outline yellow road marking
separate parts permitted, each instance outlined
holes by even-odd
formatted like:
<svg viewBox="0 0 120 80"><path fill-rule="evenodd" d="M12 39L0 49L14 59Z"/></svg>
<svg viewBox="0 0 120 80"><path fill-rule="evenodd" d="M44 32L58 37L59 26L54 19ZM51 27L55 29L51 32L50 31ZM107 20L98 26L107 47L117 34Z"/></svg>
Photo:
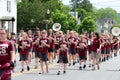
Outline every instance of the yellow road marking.
<svg viewBox="0 0 120 80"><path fill-rule="evenodd" d="M24 71L23 73L19 72L16 72L12 74L12 77L15 77L23 75L26 73L29 73L34 72L39 70L37 69L32 69L29 71ZM52 67L56 66L58 64L56 63L49 65L49 68ZM44 67L45 69L45 66Z"/></svg>

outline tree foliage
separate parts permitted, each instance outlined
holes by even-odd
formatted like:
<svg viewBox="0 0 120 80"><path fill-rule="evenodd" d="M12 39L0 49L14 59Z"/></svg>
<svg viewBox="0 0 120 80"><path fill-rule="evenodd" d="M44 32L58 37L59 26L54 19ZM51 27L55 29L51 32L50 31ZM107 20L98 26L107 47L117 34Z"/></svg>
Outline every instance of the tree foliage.
<svg viewBox="0 0 120 80"><path fill-rule="evenodd" d="M116 11L117 10L115 10L111 8L102 8L98 10L96 14L97 19L112 18L111 19L118 21L118 15Z"/></svg>
<svg viewBox="0 0 120 80"><path fill-rule="evenodd" d="M70 27L66 25L69 24L69 21L72 22L73 21L73 19L70 19L70 20L68 19L68 16L69 16L68 14L70 14L68 12L70 12L70 8L68 6L63 5L63 3L60 0L22 0L22 2L21 3L18 3L18 6L17 6L18 8L17 8L18 13L17 14L18 15L18 22L17 21L18 31L19 29L28 29L29 28L29 29L35 28L35 26L37 26L40 27L41 29L45 29L45 27L46 25L45 24L46 24L46 21L49 18L47 17L48 15L47 15L47 10L49 9L50 10L50 15L49 16L50 17L50 24L52 22L51 20L56 20L57 19L57 17L59 17L60 18L61 17L62 20L64 17L67 17L68 20L69 20L68 22L66 19L65 20L66 22L64 22L65 23L64 26ZM61 16L56 16L54 19L51 18L52 15L52 13L56 13L57 11L60 11L60 13L62 13ZM64 23L59 21L57 22ZM49 26L53 26L49 24ZM72 20L72 21L70 21L70 20ZM66 27L65 29L67 29ZM64 14L64 15L63 14ZM55 18L56 18L56 19Z"/></svg>
<svg viewBox="0 0 120 80"><path fill-rule="evenodd" d="M36 27L34 26L42 27L40 28L45 29L46 23L48 24L49 28L52 28L53 23L60 23L62 26L61 30L65 32L67 29L71 30L75 30L80 32L84 31L91 32L96 30L96 21L100 19L109 18L110 18L116 21L118 20L118 16L116 11L111 8L100 9L97 11L95 7L93 7L89 0L71 0L72 9L68 6L62 5L64 4L60 1L62 0L22 0L22 2L20 3L18 3L17 13L18 17L17 18L18 20L17 24L18 30L23 28L24 29L31 29ZM80 21L81 21L80 25L77 25L77 20L68 13L72 10L73 11L77 11L78 13L78 17L80 17ZM50 12L49 18L47 16L47 11L49 8ZM49 23L47 20L49 19Z"/></svg>
<svg viewBox="0 0 120 80"><path fill-rule="evenodd" d="M58 9L57 11L52 13L52 19L54 23L60 23L62 26L61 30L65 32L67 32L65 31L69 29L70 30L75 30L77 28L75 28L77 23L76 19L72 17L68 14L66 15L65 13L61 13Z"/></svg>
<svg viewBox="0 0 120 80"><path fill-rule="evenodd" d="M79 26L79 33L87 31L85 32L94 32L96 29L97 28L95 23L96 23L92 17L90 16L87 17L86 16Z"/></svg>
<svg viewBox="0 0 120 80"><path fill-rule="evenodd" d="M81 9L79 8L86 10L88 12L93 12L93 6L90 2L89 0L72 0L70 1L73 9L71 10L76 10L73 8L79 9L77 8Z"/></svg>
<svg viewBox="0 0 120 80"><path fill-rule="evenodd" d="M120 24L118 23L116 24L114 24L113 27L119 27L120 29Z"/></svg>
<svg viewBox="0 0 120 80"><path fill-rule="evenodd" d="M28 1L30 0L27 0L23 1L24 2L18 4L17 12L18 11L17 13L18 17L18 21L17 26L18 24L18 29L24 29L31 28L35 25L32 24L36 24L37 25L44 17L45 19L44 12L45 14L44 8L41 2L40 1L38 2L35 0L34 3L30 2Z"/></svg>

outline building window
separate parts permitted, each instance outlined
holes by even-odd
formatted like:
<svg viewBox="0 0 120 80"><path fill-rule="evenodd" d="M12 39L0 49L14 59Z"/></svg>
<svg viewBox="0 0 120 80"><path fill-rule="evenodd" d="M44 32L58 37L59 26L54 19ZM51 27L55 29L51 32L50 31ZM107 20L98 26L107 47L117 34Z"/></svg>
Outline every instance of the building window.
<svg viewBox="0 0 120 80"><path fill-rule="evenodd" d="M11 12L11 1L7 1L7 11L10 12Z"/></svg>

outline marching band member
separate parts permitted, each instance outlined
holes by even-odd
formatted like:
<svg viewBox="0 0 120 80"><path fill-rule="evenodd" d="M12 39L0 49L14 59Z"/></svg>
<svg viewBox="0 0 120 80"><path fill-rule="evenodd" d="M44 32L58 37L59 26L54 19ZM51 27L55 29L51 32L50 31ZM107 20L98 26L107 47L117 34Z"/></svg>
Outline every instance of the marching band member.
<svg viewBox="0 0 120 80"><path fill-rule="evenodd" d="M73 60L73 65L75 65L76 61L76 46L77 44L76 39L74 35L74 31L71 31L70 34L70 38L69 36L68 41L69 53L69 67L71 64L71 57Z"/></svg>
<svg viewBox="0 0 120 80"><path fill-rule="evenodd" d="M78 43L79 41L81 41L81 38L79 37L79 34L76 32L74 34L76 39L76 43ZM77 52L77 47L76 47L76 56L75 56L76 57L76 60L79 63L79 57ZM77 45L77 44L76 44Z"/></svg>
<svg viewBox="0 0 120 80"><path fill-rule="evenodd" d="M95 37L92 42L93 46L92 44L92 52L93 62L93 66L92 64L93 69L91 70L95 70L95 65L97 65L97 69L99 69L100 68L99 63L99 57L100 53L99 55L100 51L100 45L101 41L100 38L99 33L96 32L95 35Z"/></svg>
<svg viewBox="0 0 120 80"><path fill-rule="evenodd" d="M116 57L117 56L118 48L118 39L115 35L113 38L114 51L114 56Z"/></svg>
<svg viewBox="0 0 120 80"><path fill-rule="evenodd" d="M20 41L20 47L21 49L20 54L21 64L22 68L21 72L25 71L24 70L24 63L26 63L27 67L27 71L31 70L30 69L28 62L28 58L29 50L30 45L28 39L27 40L28 37L26 33L24 32L22 36L23 39Z"/></svg>
<svg viewBox="0 0 120 80"><path fill-rule="evenodd" d="M11 33L7 33L7 39L10 40L11 40Z"/></svg>
<svg viewBox="0 0 120 80"><path fill-rule="evenodd" d="M28 40L30 44L29 51L28 59L28 63L31 64L32 57L33 45L32 46L33 39L32 30L28 30Z"/></svg>
<svg viewBox="0 0 120 80"><path fill-rule="evenodd" d="M106 61L106 58L105 60L106 56L106 43L105 39L106 41L104 33L101 37L102 41L101 46L101 58L102 62Z"/></svg>
<svg viewBox="0 0 120 80"><path fill-rule="evenodd" d="M58 63L59 63L58 67L58 71L57 75L60 75L60 72L63 65L64 68L63 75L64 73L65 75L67 66L68 60L68 52L67 43L64 38L62 45L61 43L59 50L58 51Z"/></svg>
<svg viewBox="0 0 120 80"><path fill-rule="evenodd" d="M42 37L40 39L40 43L39 47L43 48L42 49L40 53L40 60L41 72L38 74L43 74L44 73L43 66L44 66L43 63L44 61L46 68L46 73L50 72L48 70L48 62L47 64L48 58L48 48L50 47L49 43L49 39L47 37L47 33L44 29L42 32Z"/></svg>
<svg viewBox="0 0 120 80"><path fill-rule="evenodd" d="M111 43L110 38L108 34L105 35L106 41L105 39L106 49L106 59L107 61L110 57L110 55Z"/></svg>
<svg viewBox="0 0 120 80"><path fill-rule="evenodd" d="M81 70L82 68L85 69L86 67L87 54L87 46L84 40L85 40L82 34L81 39L82 40L78 42L77 46L79 58L80 62L79 60L80 65L79 69ZM84 62L83 68L82 66L82 62Z"/></svg>
<svg viewBox="0 0 120 80"><path fill-rule="evenodd" d="M63 42L63 32L62 31L58 31L56 34L55 45L56 52L57 54L55 55L58 55L58 50L60 47L60 46Z"/></svg>
<svg viewBox="0 0 120 80"><path fill-rule="evenodd" d="M93 33L89 33L87 37L87 47L89 60L89 67L91 67L92 63L92 43L93 37Z"/></svg>
<svg viewBox="0 0 120 80"><path fill-rule="evenodd" d="M7 40L7 31L4 29L0 29L0 80L11 80L11 71L13 70L14 66L15 56L15 52L14 47L11 41Z"/></svg>
<svg viewBox="0 0 120 80"><path fill-rule="evenodd" d="M16 40L17 42L15 35L15 33L11 33L11 37L10 42L11 40L14 45L15 49L15 54L17 50L16 49L17 43Z"/></svg>
<svg viewBox="0 0 120 80"><path fill-rule="evenodd" d="M114 35L110 34L110 41L111 45L110 43L111 47L111 52L110 50L111 54L111 58L112 58L114 45L113 44L113 36Z"/></svg>
<svg viewBox="0 0 120 80"><path fill-rule="evenodd" d="M10 41L13 43L15 50L15 55L17 51L17 42L16 38L15 33L11 33L11 37ZM14 63L15 65L16 68L16 58ZM13 71L14 73L14 70Z"/></svg>
<svg viewBox="0 0 120 80"><path fill-rule="evenodd" d="M54 52L53 54L54 50L54 46L55 48L54 42L55 40L54 35L52 29L49 29L49 33L48 36L50 44L49 50L47 51L49 52L48 55L48 60L50 64L50 61L51 59L53 64L54 56Z"/></svg>
<svg viewBox="0 0 120 80"><path fill-rule="evenodd" d="M20 49L20 43L23 38L22 36L24 32L24 30L20 30L20 32L17 40L18 46L18 52L20 56L21 47ZM21 61L21 60L22 59L18 60Z"/></svg>
<svg viewBox="0 0 120 80"><path fill-rule="evenodd" d="M39 68L38 67L38 64L40 56L40 53L42 49L39 47L40 42L41 34L40 30L38 30L36 36L34 36L34 38L33 43L32 43L35 54L35 69Z"/></svg>

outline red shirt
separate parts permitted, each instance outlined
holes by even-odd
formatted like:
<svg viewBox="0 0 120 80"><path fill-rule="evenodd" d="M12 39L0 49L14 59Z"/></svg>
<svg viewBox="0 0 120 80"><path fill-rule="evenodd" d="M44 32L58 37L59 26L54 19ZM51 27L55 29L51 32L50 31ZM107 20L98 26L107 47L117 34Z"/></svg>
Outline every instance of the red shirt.
<svg viewBox="0 0 120 80"><path fill-rule="evenodd" d="M50 48L43 44L44 43L45 43L49 45L49 39L47 38L41 38L40 41L40 45L43 45L41 52L44 53L48 54L46 53L48 53L48 48Z"/></svg>
<svg viewBox="0 0 120 80"><path fill-rule="evenodd" d="M10 63L11 59L11 54L10 53L11 51L15 51L14 45L9 41L7 40L8 41L0 42L0 65L2 65L2 67L0 67L0 69L1 69L6 66L10 66L5 64Z"/></svg>
<svg viewBox="0 0 120 80"><path fill-rule="evenodd" d="M87 49L90 51L92 51L92 39L88 38L87 41Z"/></svg>
<svg viewBox="0 0 120 80"><path fill-rule="evenodd" d="M67 49L63 50L60 49L59 54L59 58L63 56L66 56L67 58Z"/></svg>
<svg viewBox="0 0 120 80"><path fill-rule="evenodd" d="M18 44L18 48L20 45L20 43L23 38L21 37L19 37L17 42Z"/></svg>
<svg viewBox="0 0 120 80"><path fill-rule="evenodd" d="M28 54L29 52L29 47L25 45L30 43L29 42L28 40L21 40L20 45L21 46L22 46L25 48L21 49L20 54Z"/></svg>
<svg viewBox="0 0 120 80"><path fill-rule="evenodd" d="M82 45L82 44L86 45L85 42L78 42L78 45L76 45L81 47L76 49L78 49L78 55L81 56L86 56L87 54L87 48L83 46Z"/></svg>
<svg viewBox="0 0 120 80"><path fill-rule="evenodd" d="M93 40L92 51L97 52L97 50L100 46L101 40L99 39L94 38Z"/></svg>
<svg viewBox="0 0 120 80"><path fill-rule="evenodd" d="M34 47L33 46L32 44L33 40L33 36L31 34L29 37L28 35L28 40L30 44L30 48Z"/></svg>
<svg viewBox="0 0 120 80"><path fill-rule="evenodd" d="M39 37L38 36L36 33L32 36L35 38Z"/></svg>
<svg viewBox="0 0 120 80"><path fill-rule="evenodd" d="M41 49L39 46L40 44L40 39L37 37L36 37L33 42L38 42L34 44L33 47L36 53L37 52L41 51Z"/></svg>
<svg viewBox="0 0 120 80"><path fill-rule="evenodd" d="M58 45L59 45L63 42L63 38L60 36L56 36L56 41L58 41Z"/></svg>
<svg viewBox="0 0 120 80"><path fill-rule="evenodd" d="M75 43L71 43L71 41L77 42L75 41L77 41L75 37L69 37L68 40L70 42L69 46L70 44L70 48L75 49L76 48L76 44Z"/></svg>
<svg viewBox="0 0 120 80"><path fill-rule="evenodd" d="M49 38L50 47L49 48L53 49L55 45L54 44L54 40ZM53 38L54 38L54 36L50 36Z"/></svg>
<svg viewBox="0 0 120 80"><path fill-rule="evenodd" d="M101 49L102 50L106 50L106 48L105 39L102 39L101 44L102 42ZM103 43L104 43L104 44L103 45Z"/></svg>
<svg viewBox="0 0 120 80"><path fill-rule="evenodd" d="M106 39L106 49L110 49L111 47L110 40L108 39Z"/></svg>

